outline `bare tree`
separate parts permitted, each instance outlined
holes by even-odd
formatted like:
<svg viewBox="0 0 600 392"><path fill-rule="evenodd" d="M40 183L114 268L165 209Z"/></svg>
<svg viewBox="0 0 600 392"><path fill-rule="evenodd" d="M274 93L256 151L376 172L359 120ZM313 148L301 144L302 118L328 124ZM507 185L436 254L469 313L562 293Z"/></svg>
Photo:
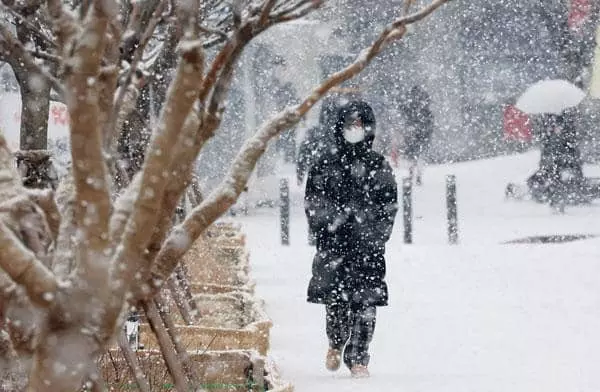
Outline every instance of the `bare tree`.
<svg viewBox="0 0 600 392"><path fill-rule="evenodd" d="M69 112L72 168L57 190L25 190L13 165L13 155L0 135L0 302L13 349L18 353L18 365L14 357L2 357L11 366L21 365L28 375L28 391L77 391L86 381L100 390L97 360L121 329L126 311L131 305L144 308L149 318L157 319L154 299L194 240L235 203L269 142L286 129L291 128L333 87L361 72L390 42L405 35L407 25L420 21L449 0L436 0L412 14L406 14L390 23L353 63L325 80L297 105L288 107L264 123L239 151L224 180L176 226L172 224L176 206L191 181L193 164L204 144L218 131L232 74L243 49L254 37L276 24L300 18L320 7L326 0L286 0L236 1L228 8L220 1L157 1L146 24L139 23L144 10L121 9L114 0L88 1L67 5L58 0L34 3L51 23L55 47L48 56L58 60L55 75L39 67L30 69L62 95ZM164 19L164 34L175 34L174 43L167 39L160 45L177 46L176 66L148 144L141 169L121 192L116 192L114 165L116 143L127 117L135 110L139 79L135 71L149 49L150 39ZM0 29L0 43L7 58L19 54L23 62L36 64L26 46L6 28ZM162 350L178 389L186 383L172 347ZM223 25L209 27L203 22L210 5L225 15ZM217 56L206 66L205 46L220 42ZM15 10L15 4L5 0L5 6Z"/></svg>
<svg viewBox="0 0 600 392"><path fill-rule="evenodd" d="M15 4L10 15L16 36L19 42L23 44L23 51L14 46L10 56L6 56L7 50L12 44L9 40L1 47L0 60L6 62L11 66L20 87L22 104L21 113L21 132L20 149L25 150L39 150L46 149L47 129L51 85L46 78L37 76L39 66L29 54L26 48L31 48L29 51L35 53L48 53L52 43L48 35L48 31L36 16L40 5L33 2ZM7 21L2 21L0 28L6 31L9 27ZM53 61L46 64L51 68L57 65Z"/></svg>

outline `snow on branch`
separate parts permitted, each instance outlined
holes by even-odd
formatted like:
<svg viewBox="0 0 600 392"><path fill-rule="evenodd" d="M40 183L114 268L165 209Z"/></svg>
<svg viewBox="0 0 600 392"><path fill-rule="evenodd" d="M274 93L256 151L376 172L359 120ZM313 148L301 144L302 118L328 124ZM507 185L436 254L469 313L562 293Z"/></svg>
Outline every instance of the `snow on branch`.
<svg viewBox="0 0 600 392"><path fill-rule="evenodd" d="M234 33L217 55L213 61L209 70L204 80L199 97L201 103L203 104L210 95L210 103L207 105L209 116L216 116L225 97L229 86L232 75L234 65L237 61L244 47L255 37L267 29L275 24L294 19L299 18L305 14L290 14L304 6L303 12L307 13L323 4L323 0L317 0L301 1L287 8L274 16L271 12L276 5L276 1L270 0L266 0L262 7L258 19L251 18L237 25ZM284 21L284 16L287 17Z"/></svg>
<svg viewBox="0 0 600 392"><path fill-rule="evenodd" d="M203 105L210 94L218 79L218 77L221 71L227 64L233 62L232 58L235 52L240 50L243 46L251 40L252 36L252 25L249 23L245 23L237 29L231 38L219 52L211 64L210 68L203 80L199 95L199 100Z"/></svg>
<svg viewBox="0 0 600 392"><path fill-rule="evenodd" d="M324 0L302 0L297 3L290 6L282 7L276 10L276 12L272 15L272 19L279 23L286 22L304 17L313 10L321 6L324 2Z"/></svg>
<svg viewBox="0 0 600 392"><path fill-rule="evenodd" d="M287 110L277 115L263 126L257 135L247 141L235 159L226 178L217 189L210 194L200 205L194 208L182 224L174 228L156 258L154 274L154 279L159 282L164 281L171 273L181 258L189 248L195 239L209 226L233 205L245 187L258 160L267 148L268 137L260 135L278 134L275 129L282 131L296 123L301 119L291 110Z"/></svg>
<svg viewBox="0 0 600 392"><path fill-rule="evenodd" d="M203 73L204 56L201 47L197 41L184 41L180 46L180 59L175 76L172 82L155 131L140 175L139 190L135 199L132 212L127 222L121 243L113 262L114 278L119 280L123 283L115 293L115 298L122 298L133 282L134 278L139 271L139 261L148 245L159 218L156 212L160 210L164 195L165 189L169 181L169 169L177 157L172 154L173 146L176 145L185 121L192 109L193 105L197 99ZM138 182L134 181L130 186L136 187ZM116 312L120 311L120 299L118 309L112 309ZM128 193L129 188L124 192Z"/></svg>
<svg viewBox="0 0 600 392"><path fill-rule="evenodd" d="M332 75L320 85L298 106L285 109L263 124L255 136L249 139L235 158L225 179L200 205L194 208L182 224L174 228L157 256L153 276L157 282L162 282L169 276L181 258L201 233L233 205L245 187L259 159L266 150L269 141L282 132L296 124L330 89L356 75L366 67L372 60L391 40L402 37L406 31L405 24L413 23L424 18L449 0L434 0L431 4L418 12L398 19L384 29L377 40L369 47L363 51L357 59L343 70Z"/></svg>
<svg viewBox="0 0 600 392"><path fill-rule="evenodd" d="M136 102L131 101L134 96L126 93L131 91L129 87L136 84L140 81L136 76L139 64L142 59L144 51L151 37L162 18L162 15L167 6L167 1L162 0L151 15L146 27L139 40L133 49L123 48L125 52L129 50L133 51L128 68L125 75L124 81L118 90L111 113L107 122L104 132L104 144L110 154L113 152L111 145L120 131L120 127L118 123L119 117L124 118L127 112ZM131 23L140 24L140 26L129 26L126 34L139 34L135 31L141 27L141 22L134 22L139 19L133 18Z"/></svg>
<svg viewBox="0 0 600 392"><path fill-rule="evenodd" d="M193 171L193 163L204 144L213 134L205 127L201 126L200 112L195 108L188 116L184 124L181 135L178 140L177 144L173 149L172 154L177 157L169 171L171 178L165 189L164 196L160 213L161 217L159 222L148 247L148 253L146 258L150 267L160 249L165 238L169 230L172 226L172 219L182 195L191 182Z"/></svg>
<svg viewBox="0 0 600 392"><path fill-rule="evenodd" d="M6 140L0 131L0 250L0 271L4 271L12 281L22 286L32 301L40 305L48 305L48 295L53 295L57 287L57 282L54 276L36 256L35 252L41 256L45 256L45 248L49 241L49 229L42 212L34 203L35 199L24 189L19 175L14 164L14 157L7 145ZM40 199L44 198L40 194Z"/></svg>
<svg viewBox="0 0 600 392"><path fill-rule="evenodd" d="M391 24L393 28L397 28L401 25L413 24L414 23L420 21L428 16L440 7L446 3L447 3L453 0L434 0L428 5L424 7L420 10L414 13L399 18Z"/></svg>
<svg viewBox="0 0 600 392"><path fill-rule="evenodd" d="M56 44L50 37L50 36L42 27L37 25L27 17L24 14L32 15L35 11L31 10L25 10L18 4L6 4L6 1L0 4L0 8L6 11L18 20L21 25L27 28L28 31L34 35L35 39L40 41L46 48L55 48ZM35 57L43 58L48 54L35 51L40 55ZM46 57L45 59L49 61L56 61L57 57ZM40 6L36 3L33 9L37 10Z"/></svg>
<svg viewBox="0 0 600 392"><path fill-rule="evenodd" d="M3 52L2 57L6 58L9 62L14 61L18 62L17 66L26 68L30 74L30 78L35 74L39 75L47 81L57 94L64 97L64 90L62 85L51 73L39 66L32 55L27 51L23 45L8 29L3 23L0 23L0 48Z"/></svg>
<svg viewBox="0 0 600 392"><path fill-rule="evenodd" d="M98 100L100 84L98 80L101 61L105 45L108 16L99 4L94 3L83 30L76 42L72 56L67 61L69 71L66 78L67 88L67 104L70 120L70 126L72 169L75 191L75 220L83 235L82 249L94 253L102 253L106 247L108 236L108 225L111 208L111 201L109 191L108 171L103 155L101 130L99 126L100 113ZM85 263L90 261L81 260L82 273L85 273Z"/></svg>
<svg viewBox="0 0 600 392"><path fill-rule="evenodd" d="M26 248L16 236L5 224L0 222L0 248L2 251L0 254L0 268L16 283L24 287L30 299L35 303L42 306L46 306L54 300L55 293L58 288L58 282L50 270L39 260L35 256L30 250Z"/></svg>
<svg viewBox="0 0 600 392"><path fill-rule="evenodd" d="M362 51L354 62L342 70L333 74L314 90L312 94L298 106L297 113L301 116L305 115L314 105L320 99L333 87L355 76L365 69L368 65L391 41L402 38L406 32L406 25L420 21L451 0L435 0L415 13L400 17L394 21L383 30L373 44Z"/></svg>
<svg viewBox="0 0 600 392"><path fill-rule="evenodd" d="M34 202L41 210L45 215L52 242L57 239L61 220L61 216L57 204L55 200L53 191L46 189L26 189L26 192L30 200Z"/></svg>

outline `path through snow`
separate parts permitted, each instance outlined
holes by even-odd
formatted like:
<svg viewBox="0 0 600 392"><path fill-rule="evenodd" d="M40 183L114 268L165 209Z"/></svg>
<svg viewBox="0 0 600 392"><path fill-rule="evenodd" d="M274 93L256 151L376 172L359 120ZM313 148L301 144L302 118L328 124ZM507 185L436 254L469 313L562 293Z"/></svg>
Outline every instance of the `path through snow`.
<svg viewBox="0 0 600 392"><path fill-rule="evenodd" d="M372 348L371 379L353 380L346 369L330 374L324 367L324 357L327 346L324 330L324 307L305 303L305 296L314 250L306 244L306 226L301 204L301 189L293 189L291 247L282 247L279 242L277 208L256 210L246 217L234 218L244 225L251 254L252 277L257 281L257 295L266 301L268 314L273 318L271 355L276 359L284 378L293 382L299 392L341 391L532 392L599 391L600 387L600 240L596 239L553 245L501 245L504 241L540 234L600 233L600 207L568 208L566 216L553 215L547 207L527 202L508 202L504 200L504 186L509 181L522 180L535 168L536 153L447 166L427 168L424 186L416 190L415 208L414 245L402 245L402 218L398 215L394 233L387 250L388 280L392 305L380 309ZM457 174L460 244L453 247L446 244L444 200L444 176L449 173Z"/></svg>

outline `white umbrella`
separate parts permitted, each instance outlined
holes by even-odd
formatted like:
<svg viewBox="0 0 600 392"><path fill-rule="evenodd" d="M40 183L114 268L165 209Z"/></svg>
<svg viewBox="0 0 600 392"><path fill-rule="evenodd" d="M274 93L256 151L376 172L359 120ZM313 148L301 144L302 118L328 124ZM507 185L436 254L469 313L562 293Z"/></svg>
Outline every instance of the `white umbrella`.
<svg viewBox="0 0 600 392"><path fill-rule="evenodd" d="M586 96L585 92L567 80L556 79L554 80L542 80L530 86L519 98L516 103L516 107L523 112L530 114L543 114L547 113L554 114L559 114L566 109L574 107L580 104Z"/></svg>

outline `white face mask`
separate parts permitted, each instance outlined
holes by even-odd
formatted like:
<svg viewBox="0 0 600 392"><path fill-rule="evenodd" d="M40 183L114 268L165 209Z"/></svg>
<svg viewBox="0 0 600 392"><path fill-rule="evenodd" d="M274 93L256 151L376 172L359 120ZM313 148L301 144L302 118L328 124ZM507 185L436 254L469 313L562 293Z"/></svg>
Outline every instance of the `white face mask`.
<svg viewBox="0 0 600 392"><path fill-rule="evenodd" d="M360 142L364 140L365 138L365 130L363 127L359 126L350 126L352 127L345 128L343 134L346 141L352 144L355 144Z"/></svg>

